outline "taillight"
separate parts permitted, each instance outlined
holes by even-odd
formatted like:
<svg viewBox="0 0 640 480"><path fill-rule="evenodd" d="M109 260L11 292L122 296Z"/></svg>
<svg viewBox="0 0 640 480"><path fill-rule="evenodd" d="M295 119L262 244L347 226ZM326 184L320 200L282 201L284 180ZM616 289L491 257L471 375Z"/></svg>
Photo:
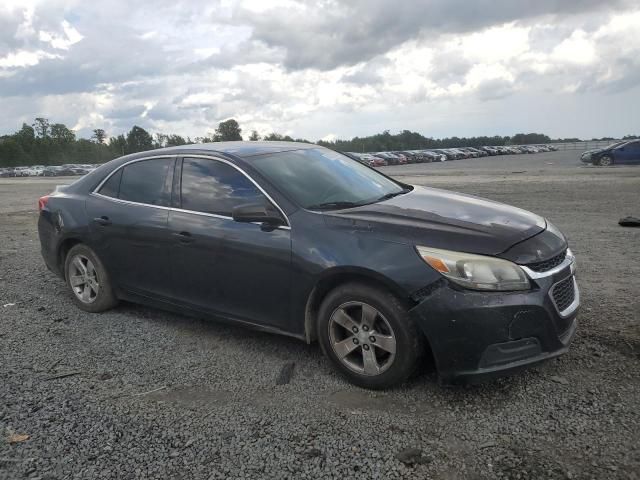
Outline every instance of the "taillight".
<svg viewBox="0 0 640 480"><path fill-rule="evenodd" d="M38 205L39 211L42 211L48 203L49 197L50 196L46 195L41 197L40 197L38 201Z"/></svg>

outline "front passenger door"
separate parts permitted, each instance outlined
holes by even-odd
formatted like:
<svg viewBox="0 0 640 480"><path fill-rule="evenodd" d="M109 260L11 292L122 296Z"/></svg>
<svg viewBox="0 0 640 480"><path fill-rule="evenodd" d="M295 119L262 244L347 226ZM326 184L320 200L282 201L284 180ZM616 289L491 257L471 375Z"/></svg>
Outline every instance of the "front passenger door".
<svg viewBox="0 0 640 480"><path fill-rule="evenodd" d="M173 238L171 257L173 288L177 298L198 309L249 322L289 330L291 239L289 226L264 231L259 224L235 222L232 218L232 209L240 205L270 202L245 174L228 162L209 158L184 158L178 172L176 203L169 213L169 229Z"/></svg>

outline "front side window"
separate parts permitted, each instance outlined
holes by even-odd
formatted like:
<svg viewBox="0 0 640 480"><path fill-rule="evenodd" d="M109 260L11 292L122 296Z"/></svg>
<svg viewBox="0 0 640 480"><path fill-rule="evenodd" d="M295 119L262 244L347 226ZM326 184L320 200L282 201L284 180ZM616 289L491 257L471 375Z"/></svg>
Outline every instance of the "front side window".
<svg viewBox="0 0 640 480"><path fill-rule="evenodd" d="M195 158L185 158L182 167L181 196L181 205L182 209L231 217L234 208L241 205L256 204L262 204L267 205L268 201L258 188L244 175L233 167L225 163L215 160Z"/></svg>
<svg viewBox="0 0 640 480"><path fill-rule="evenodd" d="M400 185L358 162L334 151L322 148L311 148L257 156L252 159L252 165L277 188L302 207L309 209L336 209L373 203L406 192Z"/></svg>
<svg viewBox="0 0 640 480"><path fill-rule="evenodd" d="M146 160L133 163L126 166L122 169L122 176L120 183L118 198L124 200L151 205L168 206L170 198L168 184L170 180L170 174L175 160L167 158L168 159L158 159Z"/></svg>

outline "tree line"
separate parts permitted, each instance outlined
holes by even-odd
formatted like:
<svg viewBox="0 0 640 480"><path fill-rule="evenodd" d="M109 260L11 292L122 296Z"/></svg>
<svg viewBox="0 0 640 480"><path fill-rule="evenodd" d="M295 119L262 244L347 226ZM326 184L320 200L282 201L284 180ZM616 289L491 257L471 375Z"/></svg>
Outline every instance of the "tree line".
<svg viewBox="0 0 640 480"><path fill-rule="evenodd" d="M220 122L215 131L207 136L191 138L175 134L157 133L153 135L140 126L133 126L129 132L109 137L104 129L94 129L91 138L77 138L75 132L62 123L51 123L47 118L37 117L31 125L23 123L22 128L13 134L0 136L0 167L15 166L102 163L123 155L165 147L199 143L243 140L242 129L235 119ZM511 136L452 137L437 139L426 137L419 133L406 130L393 135L387 130L382 133L365 137L356 137L350 140L318 141L314 143L341 151L367 152L472 146L549 143L552 141L547 135L535 133L526 134L522 133ZM250 141L295 141L313 143L305 139L291 137L274 132L262 137L254 129L246 139ZM580 141L579 139L558 139L553 141Z"/></svg>

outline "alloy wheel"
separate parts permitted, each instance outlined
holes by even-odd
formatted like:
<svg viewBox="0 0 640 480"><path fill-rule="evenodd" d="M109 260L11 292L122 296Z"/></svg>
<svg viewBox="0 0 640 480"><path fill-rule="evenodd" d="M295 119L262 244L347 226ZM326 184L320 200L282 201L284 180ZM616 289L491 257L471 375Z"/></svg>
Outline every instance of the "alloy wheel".
<svg viewBox="0 0 640 480"><path fill-rule="evenodd" d="M332 313L328 325L330 342L334 352L338 358L347 368L362 375L373 376L383 373L392 365L395 357L397 344L395 335L389 323L381 312L369 304L362 302L348 302L341 305Z"/></svg>
<svg viewBox="0 0 640 480"><path fill-rule="evenodd" d="M602 156L599 162L601 166L610 166L612 162L610 157L608 156Z"/></svg>
<svg viewBox="0 0 640 480"><path fill-rule="evenodd" d="M74 256L70 264L69 271L69 282L74 293L80 301L87 304L92 303L96 300L99 290L99 283L95 267L89 258L79 254Z"/></svg>

